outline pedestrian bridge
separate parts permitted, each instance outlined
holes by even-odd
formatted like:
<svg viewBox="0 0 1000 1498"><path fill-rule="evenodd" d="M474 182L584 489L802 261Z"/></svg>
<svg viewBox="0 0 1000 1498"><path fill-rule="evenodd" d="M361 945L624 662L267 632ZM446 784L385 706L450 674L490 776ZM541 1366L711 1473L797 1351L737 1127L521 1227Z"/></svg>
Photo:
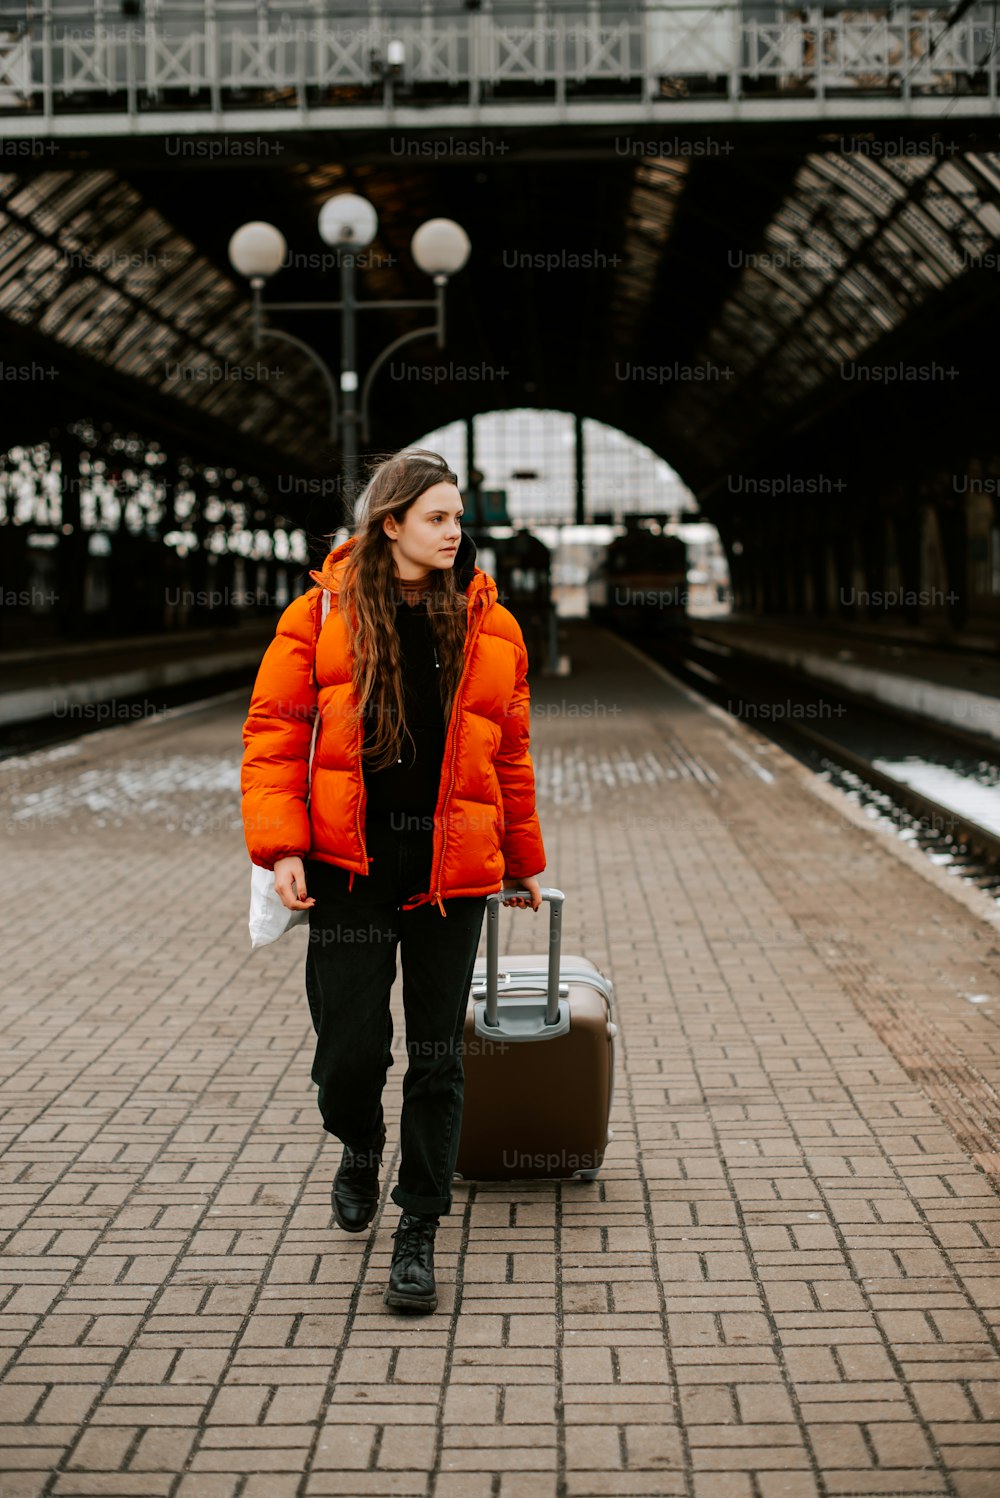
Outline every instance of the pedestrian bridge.
<svg viewBox="0 0 1000 1498"><path fill-rule="evenodd" d="M322 4L210 3L197 7L175 0L117 5L52 0L41 6L6 3L0 12L0 134L14 137L142 134L239 128L342 130L426 121L428 105L457 124L593 123L597 107L604 123L668 119L678 122L906 118L934 120L943 108L957 117L997 114L997 49L990 7L887 5L856 8L681 4L622 7L606 3L562 9L500 5L448 14L448 7L357 7L358 14L336 14Z"/></svg>

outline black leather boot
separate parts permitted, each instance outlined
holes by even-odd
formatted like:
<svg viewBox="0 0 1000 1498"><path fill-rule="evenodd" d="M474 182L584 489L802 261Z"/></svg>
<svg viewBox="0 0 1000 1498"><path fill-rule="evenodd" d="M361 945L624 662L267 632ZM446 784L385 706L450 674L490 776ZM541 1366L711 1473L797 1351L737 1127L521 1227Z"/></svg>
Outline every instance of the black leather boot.
<svg viewBox="0 0 1000 1498"><path fill-rule="evenodd" d="M345 1231L355 1233L363 1231L368 1227L377 1209L380 1193L379 1174L386 1136L384 1123L377 1146L362 1152L355 1152L345 1145L341 1162L333 1182L332 1201L336 1223Z"/></svg>
<svg viewBox="0 0 1000 1498"><path fill-rule="evenodd" d="M396 1309L429 1312L437 1307L437 1299L433 1259L434 1238L439 1224L437 1218L423 1218L404 1212L393 1236L395 1241L388 1285L384 1297L385 1304Z"/></svg>

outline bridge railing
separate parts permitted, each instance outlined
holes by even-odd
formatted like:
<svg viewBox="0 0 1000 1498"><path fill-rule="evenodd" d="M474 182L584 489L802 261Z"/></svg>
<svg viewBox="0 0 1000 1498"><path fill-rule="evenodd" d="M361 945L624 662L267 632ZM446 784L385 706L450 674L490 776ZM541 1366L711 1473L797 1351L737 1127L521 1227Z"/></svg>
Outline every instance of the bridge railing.
<svg viewBox="0 0 1000 1498"><path fill-rule="evenodd" d="M78 113L82 111L175 112L207 105L215 110L260 107L303 109L332 104L472 103L521 99L558 104L588 95L665 100L814 97L842 94L905 97L917 94L997 96L998 51L989 10L973 9L949 28L947 8L895 6L828 13L815 6L764 21L732 4L666 6L628 14L541 14L536 24L517 24L486 11L454 17L333 17L315 5L256 5L209 0L202 6L148 0L141 16L129 20L109 4L3 5L0 0L0 115ZM394 66L389 43L401 50L402 64Z"/></svg>

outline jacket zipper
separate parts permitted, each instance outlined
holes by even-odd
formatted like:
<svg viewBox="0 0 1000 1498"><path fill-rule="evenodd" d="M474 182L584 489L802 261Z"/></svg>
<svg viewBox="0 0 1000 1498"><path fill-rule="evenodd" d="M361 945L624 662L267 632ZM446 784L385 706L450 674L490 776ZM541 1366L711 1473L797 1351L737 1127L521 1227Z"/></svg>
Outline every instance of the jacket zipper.
<svg viewBox="0 0 1000 1498"><path fill-rule="evenodd" d="M433 903L436 903L442 915L446 916L442 900L442 893L439 883L447 841L447 825L445 813L451 797L454 781L455 761L457 757L457 724L461 698L471 661L472 649L481 619L480 608L475 621L471 626L467 643L465 664L456 691L451 718L451 757L448 788L442 806L442 825L440 846L430 881ZM477 596L477 609L481 601L485 604L485 595L481 591Z"/></svg>
<svg viewBox="0 0 1000 1498"><path fill-rule="evenodd" d="M365 865L364 873L367 877L371 860L368 856L363 832L364 820L364 813L366 809L367 795L363 772L363 761L362 752L364 731L359 719L359 726L358 771L361 787L361 793L356 814L357 828L362 855ZM354 873L349 882L349 893L353 883Z"/></svg>
<svg viewBox="0 0 1000 1498"><path fill-rule="evenodd" d="M367 799L367 795L363 772L363 759L364 725L359 716L358 725L358 741L357 758L359 782L361 787L361 793L356 813L356 827L364 865L364 875L368 875L370 863L375 860L368 858L363 829ZM357 871L349 871L348 892L352 892L354 879Z"/></svg>

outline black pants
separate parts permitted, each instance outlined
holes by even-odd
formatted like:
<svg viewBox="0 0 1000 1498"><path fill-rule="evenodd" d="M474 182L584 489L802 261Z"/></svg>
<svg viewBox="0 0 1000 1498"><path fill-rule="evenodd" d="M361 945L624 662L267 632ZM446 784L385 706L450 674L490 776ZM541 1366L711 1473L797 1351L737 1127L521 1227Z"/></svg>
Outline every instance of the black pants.
<svg viewBox="0 0 1000 1498"><path fill-rule="evenodd" d="M372 862L369 876L356 875L349 893L347 870L311 859L305 861L308 894L317 900L311 911L305 985L317 1041L312 1071L324 1128L354 1150L365 1150L378 1140L383 1120L381 1099L388 1069L393 1064L390 990L396 976L396 947L401 944L408 1067L403 1080L400 1170L391 1198L403 1210L429 1215L448 1214L452 1204L451 1182L458 1150L464 1092L461 1042L474 962L485 910L485 896L444 900L447 917L429 903L403 913L399 906L428 888L432 851L432 830L424 825L400 827L402 815L368 821L366 840Z"/></svg>

